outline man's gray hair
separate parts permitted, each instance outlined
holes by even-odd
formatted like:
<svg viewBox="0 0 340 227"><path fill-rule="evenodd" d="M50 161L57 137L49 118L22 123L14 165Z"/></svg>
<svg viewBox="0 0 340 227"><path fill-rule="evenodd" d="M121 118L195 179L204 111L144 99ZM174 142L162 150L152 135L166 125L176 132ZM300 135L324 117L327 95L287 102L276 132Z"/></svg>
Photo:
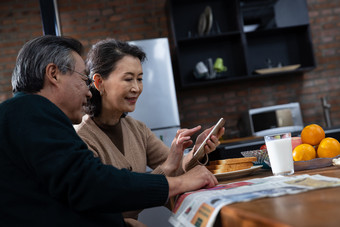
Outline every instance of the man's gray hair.
<svg viewBox="0 0 340 227"><path fill-rule="evenodd" d="M54 63L62 73L66 73L69 69L65 68L67 67L73 69L75 65L75 59L73 58L72 51L74 51L80 55L82 55L83 47L80 42L72 38L58 36L46 35L34 39L26 43L19 52L14 70L12 74L12 89L14 93L22 91L29 93L35 93L40 91L43 87L47 64Z"/></svg>

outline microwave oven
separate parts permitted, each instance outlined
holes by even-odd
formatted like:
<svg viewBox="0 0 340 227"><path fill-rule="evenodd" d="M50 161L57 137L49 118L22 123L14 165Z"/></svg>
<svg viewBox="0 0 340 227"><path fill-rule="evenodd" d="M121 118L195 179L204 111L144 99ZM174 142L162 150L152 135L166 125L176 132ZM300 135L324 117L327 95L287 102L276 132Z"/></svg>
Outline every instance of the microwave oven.
<svg viewBox="0 0 340 227"><path fill-rule="evenodd" d="M248 126L249 134L256 136L262 136L269 135L286 132L290 132L292 133L297 132L301 132L304 126L303 122L302 117L300 106L298 102L291 103L264 107L252 109L250 109L246 115L245 121L248 122Z"/></svg>

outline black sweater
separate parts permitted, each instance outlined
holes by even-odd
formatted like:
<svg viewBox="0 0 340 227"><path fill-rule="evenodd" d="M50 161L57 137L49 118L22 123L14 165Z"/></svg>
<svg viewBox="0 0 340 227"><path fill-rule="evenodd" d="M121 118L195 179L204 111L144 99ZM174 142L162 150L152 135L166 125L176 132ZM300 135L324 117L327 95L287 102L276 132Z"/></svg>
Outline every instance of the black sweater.
<svg viewBox="0 0 340 227"><path fill-rule="evenodd" d="M123 219L120 212L164 205L168 197L168 184L166 178L161 175L133 173L126 170L119 170L112 166L104 165L88 150L86 145L76 133L71 122L63 112L54 104L42 96L30 94L18 93L14 97L0 104L0 226L45 226L123 226Z"/></svg>

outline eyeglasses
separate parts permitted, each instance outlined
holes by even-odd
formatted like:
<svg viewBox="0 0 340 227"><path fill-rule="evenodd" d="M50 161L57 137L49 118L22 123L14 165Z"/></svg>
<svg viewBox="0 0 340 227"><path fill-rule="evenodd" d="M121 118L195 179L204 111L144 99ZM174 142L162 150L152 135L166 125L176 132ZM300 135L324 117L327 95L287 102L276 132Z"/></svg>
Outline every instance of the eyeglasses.
<svg viewBox="0 0 340 227"><path fill-rule="evenodd" d="M74 70L67 66L63 66L66 68L82 76L82 78L83 76L85 80L84 80L86 84L87 87L90 88L90 86L93 82L93 80L88 76L84 74Z"/></svg>

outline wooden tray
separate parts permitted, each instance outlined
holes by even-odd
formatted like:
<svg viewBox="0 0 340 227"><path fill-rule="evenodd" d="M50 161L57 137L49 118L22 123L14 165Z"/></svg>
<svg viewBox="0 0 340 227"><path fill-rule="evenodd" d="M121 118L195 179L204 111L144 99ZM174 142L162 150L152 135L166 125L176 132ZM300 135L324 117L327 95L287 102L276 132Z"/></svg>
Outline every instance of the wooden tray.
<svg viewBox="0 0 340 227"><path fill-rule="evenodd" d="M290 65L281 67L271 68L259 69L255 70L256 73L261 74L265 74L281 72L292 71L300 67L301 65L299 64L295 64L297 65Z"/></svg>
<svg viewBox="0 0 340 227"><path fill-rule="evenodd" d="M305 161L294 161L294 171L308 170L313 169L321 168L331 166L333 165L332 160L336 158L340 158L340 155L337 156L332 158L316 158L311 160ZM269 161L265 161L265 163L269 166L270 166L270 162Z"/></svg>
<svg viewBox="0 0 340 227"><path fill-rule="evenodd" d="M332 160L340 157L340 155L337 156L332 158L316 158L311 160L305 161L295 161L294 164L294 170L297 171L303 170L314 169L331 166L333 165Z"/></svg>

